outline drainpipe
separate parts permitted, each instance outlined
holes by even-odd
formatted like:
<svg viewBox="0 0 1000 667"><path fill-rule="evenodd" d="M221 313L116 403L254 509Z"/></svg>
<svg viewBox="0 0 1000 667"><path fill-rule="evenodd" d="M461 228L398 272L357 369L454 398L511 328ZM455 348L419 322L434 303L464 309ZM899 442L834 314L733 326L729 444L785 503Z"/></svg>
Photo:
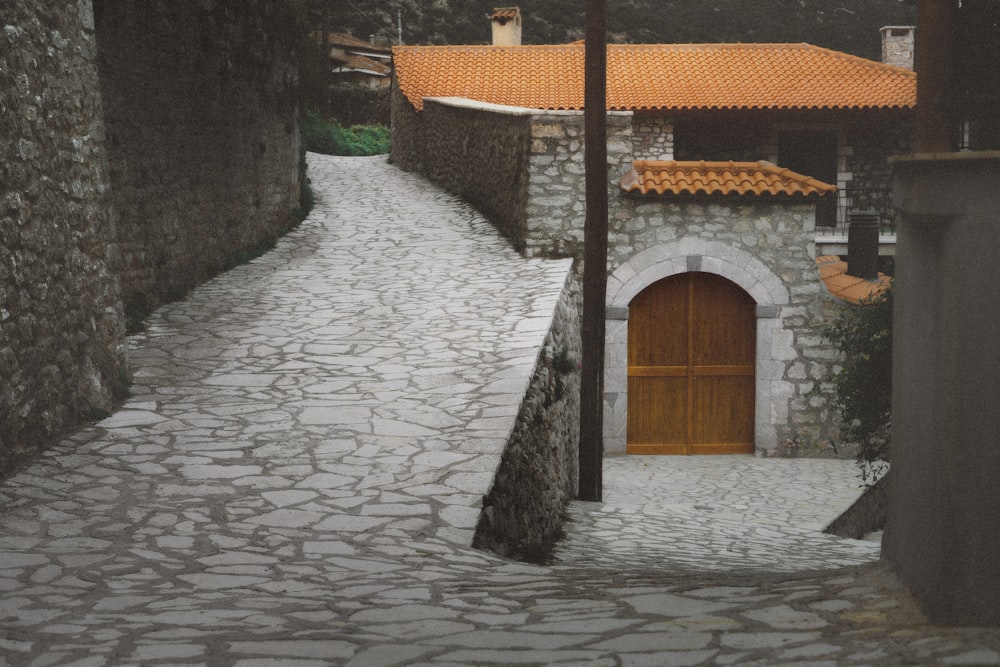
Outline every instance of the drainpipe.
<svg viewBox="0 0 1000 667"><path fill-rule="evenodd" d="M848 215L849 222L848 233L848 263L847 274L870 281L878 280L879 245L879 225L877 212L873 209L851 211Z"/></svg>

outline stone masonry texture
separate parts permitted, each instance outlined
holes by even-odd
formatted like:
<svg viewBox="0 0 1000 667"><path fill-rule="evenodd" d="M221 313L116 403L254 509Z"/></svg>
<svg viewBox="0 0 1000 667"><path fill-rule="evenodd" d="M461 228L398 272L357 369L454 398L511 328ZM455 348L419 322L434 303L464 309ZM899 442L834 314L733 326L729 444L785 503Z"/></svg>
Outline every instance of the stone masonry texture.
<svg viewBox="0 0 1000 667"><path fill-rule="evenodd" d="M129 375L125 342L126 314L137 317L155 305L179 296L197 283L270 243L287 226L298 199L297 77L294 61L294 25L289 4L254 1L239 4L188 1L164 3L10 0L0 17L0 380L0 476L63 431L88 418L108 413L124 394Z"/></svg>
<svg viewBox="0 0 1000 667"><path fill-rule="evenodd" d="M297 77L295 24L287 3L256 1L238 3L194 2L146 3L96 0L95 9L101 90L105 111L113 204L117 213L122 260L123 297L127 311L143 314L153 306L177 297L260 246L270 245L298 201Z"/></svg>
<svg viewBox="0 0 1000 667"><path fill-rule="evenodd" d="M615 285L655 264L687 263L689 254L702 270L719 272L722 265L738 268L752 282L769 285L780 293L780 300L765 303L775 314L758 326L759 361L757 451L763 455L851 456L854 450L840 442L840 418L832 406L832 386L826 379L836 368L839 353L822 335L823 328L845 305L826 293L814 264L815 201L783 198L635 197L622 194L618 181L637 157L670 158L674 137L671 122L646 114L625 113L609 113L607 121L609 180L609 285ZM529 257L583 257L585 217L582 112L525 110L454 99L425 100L425 111L417 113L396 90L393 111L393 164L420 173L481 209L520 252ZM613 353L606 360L605 445L615 452L624 451L625 406L624 379L615 377ZM668 255L682 248L697 248L680 256ZM493 171L501 166L508 178L499 178ZM510 204L505 211L497 202Z"/></svg>
<svg viewBox="0 0 1000 667"><path fill-rule="evenodd" d="M576 495L579 475L580 361L582 356L579 313L581 305L580 281L571 273L554 315L534 372L490 490L484 499L473 545L522 561L539 562L547 559L554 544L561 535L567 503Z"/></svg>
<svg viewBox="0 0 1000 667"><path fill-rule="evenodd" d="M99 411L107 411L122 392L126 363L119 286L114 270L118 262L113 215L110 209L103 126L97 76L94 25L89 3L50 3L18 0L4 6L0 53L0 295L0 473L66 426Z"/></svg>

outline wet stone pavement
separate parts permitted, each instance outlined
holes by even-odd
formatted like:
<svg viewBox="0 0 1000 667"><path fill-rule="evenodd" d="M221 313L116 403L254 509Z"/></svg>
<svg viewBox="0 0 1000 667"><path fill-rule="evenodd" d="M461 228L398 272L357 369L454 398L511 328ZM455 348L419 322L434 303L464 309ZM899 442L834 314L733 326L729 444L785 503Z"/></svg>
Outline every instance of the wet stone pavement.
<svg viewBox="0 0 1000 667"><path fill-rule="evenodd" d="M311 177L321 199L312 216L268 254L197 289L187 299L160 309L130 346L135 379L131 399L114 415L67 438L0 485L0 665L388 666L393 665L1000 665L1000 630L931 627L878 560L878 543L840 539L818 532L858 495L857 480L850 462L713 457L626 457L606 460L604 503L572 502L566 536L549 566L511 562L469 547L481 497L488 487L569 268L568 261L527 260L516 255L471 208L378 158L310 157Z"/></svg>

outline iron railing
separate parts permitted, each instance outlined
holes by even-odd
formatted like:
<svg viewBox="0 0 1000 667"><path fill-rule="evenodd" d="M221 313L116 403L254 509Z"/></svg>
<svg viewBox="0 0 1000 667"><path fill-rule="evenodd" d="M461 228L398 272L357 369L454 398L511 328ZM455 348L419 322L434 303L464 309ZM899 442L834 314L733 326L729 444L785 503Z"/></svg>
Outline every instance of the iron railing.
<svg viewBox="0 0 1000 667"><path fill-rule="evenodd" d="M878 216L880 234L896 234L895 210L892 203L892 190L887 187L850 187L838 189L835 210L831 203L824 206L822 198L817 210L816 233L820 235L846 235L848 227L848 213L853 210L874 209Z"/></svg>

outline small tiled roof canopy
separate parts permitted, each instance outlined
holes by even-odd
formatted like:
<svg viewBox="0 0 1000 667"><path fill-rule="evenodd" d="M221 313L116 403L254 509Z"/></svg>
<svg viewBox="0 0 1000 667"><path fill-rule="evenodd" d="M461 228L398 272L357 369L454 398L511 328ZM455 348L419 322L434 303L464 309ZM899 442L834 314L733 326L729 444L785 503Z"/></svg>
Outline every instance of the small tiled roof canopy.
<svg viewBox="0 0 1000 667"><path fill-rule="evenodd" d="M821 279L832 295L854 304L863 304L876 297L891 286L891 278L882 273L878 273L878 279L870 281L847 274L848 267L846 262L836 255L826 255L815 258Z"/></svg>
<svg viewBox="0 0 1000 667"><path fill-rule="evenodd" d="M390 75L392 70L389 66L364 56L358 55L348 55L338 60L342 67L353 70L367 72L372 74L386 76Z"/></svg>
<svg viewBox="0 0 1000 667"><path fill-rule="evenodd" d="M607 103L610 110L761 109L817 109L914 108L916 104L916 76L915 72L807 44L759 44L641 45L613 44L608 46ZM563 45L394 47L393 52L400 89L417 110L422 110L424 97L463 97L491 103L541 109L582 109L584 86L584 44L576 43Z"/></svg>
<svg viewBox="0 0 1000 667"><path fill-rule="evenodd" d="M519 17L520 11L518 7L497 7L499 8L494 8L490 16L490 20L499 22L502 24Z"/></svg>
<svg viewBox="0 0 1000 667"><path fill-rule="evenodd" d="M621 178L621 188L627 192L655 195L673 194L678 195L778 195L807 197L812 195L821 196L835 192L837 187L764 161L754 162L720 161L716 162L696 161L688 162L642 160L634 162L632 169Z"/></svg>
<svg viewBox="0 0 1000 667"><path fill-rule="evenodd" d="M383 46L378 46L366 41L357 38L349 34L331 32L328 36L328 43L333 46L341 47L350 50L389 55L391 48Z"/></svg>

